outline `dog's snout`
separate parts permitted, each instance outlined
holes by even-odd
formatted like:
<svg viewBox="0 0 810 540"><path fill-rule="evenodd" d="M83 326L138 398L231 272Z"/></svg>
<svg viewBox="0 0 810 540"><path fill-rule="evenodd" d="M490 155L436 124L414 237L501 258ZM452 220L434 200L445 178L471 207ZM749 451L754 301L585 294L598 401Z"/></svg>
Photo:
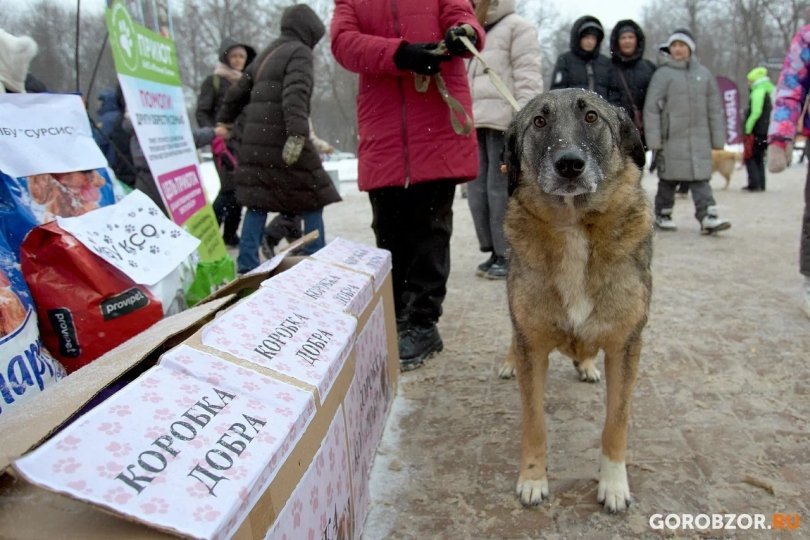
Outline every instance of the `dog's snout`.
<svg viewBox="0 0 810 540"><path fill-rule="evenodd" d="M585 168L585 161L581 155L572 151L567 151L557 157L554 164L555 169L560 176L571 179L578 177L582 173Z"/></svg>

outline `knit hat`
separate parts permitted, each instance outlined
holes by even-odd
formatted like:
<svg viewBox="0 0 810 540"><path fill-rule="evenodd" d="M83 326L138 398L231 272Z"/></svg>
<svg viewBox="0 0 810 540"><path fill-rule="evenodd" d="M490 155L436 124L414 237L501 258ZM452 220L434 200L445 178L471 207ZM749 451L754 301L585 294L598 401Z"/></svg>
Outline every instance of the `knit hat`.
<svg viewBox="0 0 810 540"><path fill-rule="evenodd" d="M0 29L0 93L5 93L6 90L19 93L25 92L25 81L31 61L38 52L37 44L33 39L27 36L18 37Z"/></svg>
<svg viewBox="0 0 810 540"><path fill-rule="evenodd" d="M696 50L696 44L693 36L690 30L684 28L680 28L675 30L669 37L664 45L668 49L674 41L679 41L685 43L693 54Z"/></svg>
<svg viewBox="0 0 810 540"><path fill-rule="evenodd" d="M617 36L620 36L626 33L632 33L637 36L636 28L630 25L625 25L618 29L616 33Z"/></svg>
<svg viewBox="0 0 810 540"><path fill-rule="evenodd" d="M579 37L581 38L586 35L592 35L596 36L598 40L603 39L604 35L604 31L600 24L593 22L585 22L579 30Z"/></svg>
<svg viewBox="0 0 810 540"><path fill-rule="evenodd" d="M747 75L747 80L752 84L762 79L768 78L768 73L766 67L759 66L752 69Z"/></svg>

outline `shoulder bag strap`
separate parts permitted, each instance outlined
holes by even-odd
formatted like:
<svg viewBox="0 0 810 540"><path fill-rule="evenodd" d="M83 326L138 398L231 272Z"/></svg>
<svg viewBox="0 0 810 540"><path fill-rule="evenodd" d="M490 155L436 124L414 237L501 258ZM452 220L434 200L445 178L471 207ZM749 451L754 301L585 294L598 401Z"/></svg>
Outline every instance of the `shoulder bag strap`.
<svg viewBox="0 0 810 540"><path fill-rule="evenodd" d="M630 90L627 82L623 72L619 67L615 66L615 70L623 85L625 92L632 107L634 112L640 111L635 103L633 96Z"/></svg>

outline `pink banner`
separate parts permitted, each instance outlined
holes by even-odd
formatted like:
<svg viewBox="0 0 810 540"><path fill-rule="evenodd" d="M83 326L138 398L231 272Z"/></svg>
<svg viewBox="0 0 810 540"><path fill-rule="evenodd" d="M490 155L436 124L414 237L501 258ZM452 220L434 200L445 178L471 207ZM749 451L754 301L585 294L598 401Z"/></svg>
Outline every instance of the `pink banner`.
<svg viewBox="0 0 810 540"><path fill-rule="evenodd" d="M192 215L206 205L205 194L199 176L196 165L191 165L159 176L158 181L164 199L173 221L179 225L183 225Z"/></svg>
<svg viewBox="0 0 810 540"><path fill-rule="evenodd" d="M740 123L740 106L739 91L736 83L728 78L721 76L717 76L716 78L724 108L726 123L726 144L737 144L742 142L742 133Z"/></svg>

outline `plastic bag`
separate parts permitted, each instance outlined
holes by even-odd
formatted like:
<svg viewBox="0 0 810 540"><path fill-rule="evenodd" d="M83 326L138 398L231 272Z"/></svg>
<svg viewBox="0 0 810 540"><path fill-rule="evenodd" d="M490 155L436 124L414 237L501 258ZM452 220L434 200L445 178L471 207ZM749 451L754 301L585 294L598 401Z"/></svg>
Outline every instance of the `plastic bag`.
<svg viewBox="0 0 810 540"><path fill-rule="evenodd" d="M87 364L121 343L143 331L163 317L163 308L160 301L145 287L134 283L131 279L94 254L74 237L60 228L55 221L32 230L23 242L21 256L22 271L33 296L42 326L41 333L43 341L54 356L58 358L69 373Z"/></svg>

